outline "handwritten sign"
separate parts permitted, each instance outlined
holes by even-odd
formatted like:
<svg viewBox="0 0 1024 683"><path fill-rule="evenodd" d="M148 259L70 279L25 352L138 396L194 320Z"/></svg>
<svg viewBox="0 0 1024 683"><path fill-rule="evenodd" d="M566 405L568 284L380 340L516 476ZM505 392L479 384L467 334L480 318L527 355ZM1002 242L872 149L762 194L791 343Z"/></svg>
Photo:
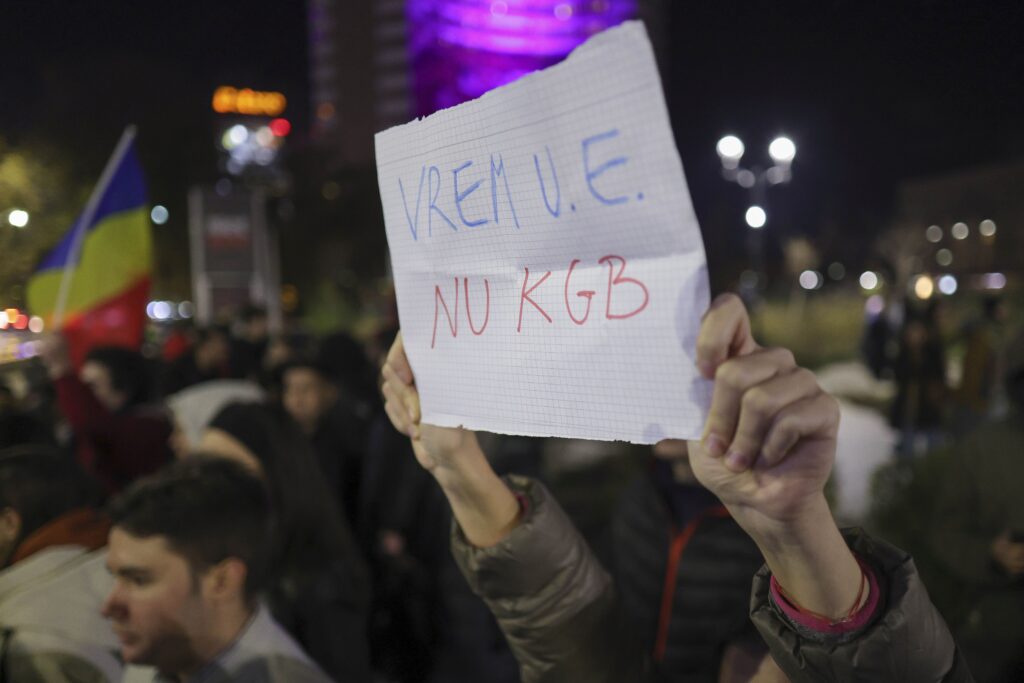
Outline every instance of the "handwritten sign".
<svg viewBox="0 0 1024 683"><path fill-rule="evenodd" d="M663 438L698 438L709 406L710 384L699 377L692 361L700 318L708 304L706 262L698 226L671 131L651 47L641 23L629 22L592 38L561 63L458 106L376 135L379 183L406 350L417 378L425 423L506 433L654 443Z"/></svg>

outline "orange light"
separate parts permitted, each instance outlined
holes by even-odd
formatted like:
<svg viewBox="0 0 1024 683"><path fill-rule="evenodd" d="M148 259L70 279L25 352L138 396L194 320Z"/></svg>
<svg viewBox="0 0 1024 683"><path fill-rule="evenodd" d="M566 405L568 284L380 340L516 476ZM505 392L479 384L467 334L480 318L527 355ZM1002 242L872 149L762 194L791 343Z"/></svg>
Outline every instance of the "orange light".
<svg viewBox="0 0 1024 683"><path fill-rule="evenodd" d="M228 86L221 86L215 90L212 100L212 107L217 113L227 114L231 113L235 114L276 117L280 115L285 109L288 101L282 93L258 91L248 88L238 89Z"/></svg>
<svg viewBox="0 0 1024 683"><path fill-rule="evenodd" d="M4 311L8 320L12 322L16 320L19 314L19 310L16 308L9 308Z"/></svg>

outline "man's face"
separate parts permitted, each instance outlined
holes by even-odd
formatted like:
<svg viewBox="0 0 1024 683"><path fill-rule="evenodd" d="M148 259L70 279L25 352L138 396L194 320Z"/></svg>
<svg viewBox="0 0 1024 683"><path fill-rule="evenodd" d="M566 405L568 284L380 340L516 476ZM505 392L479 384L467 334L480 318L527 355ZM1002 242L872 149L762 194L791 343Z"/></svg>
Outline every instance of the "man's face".
<svg viewBox="0 0 1024 683"><path fill-rule="evenodd" d="M123 407L127 399L124 393L114 388L110 371L106 366L95 361L86 361L80 370L79 377L82 382L87 385L100 403L109 411L116 412Z"/></svg>
<svg viewBox="0 0 1024 683"><path fill-rule="evenodd" d="M213 334L201 344L197 354L197 363L205 370L213 370L221 367L229 360L230 352L230 341L225 335L218 333Z"/></svg>
<svg viewBox="0 0 1024 683"><path fill-rule="evenodd" d="M114 577L114 586L102 609L103 615L111 620L113 628L121 643L121 654L125 662L155 666L163 672L185 671L195 666L200 657L196 651L204 636L203 628L209 611L200 593L197 582L185 558L172 551L163 536L138 538L115 526L109 536L107 565Z"/></svg>
<svg viewBox="0 0 1024 683"><path fill-rule="evenodd" d="M316 372L309 368L297 367L288 370L284 375L283 400L284 407L291 417L307 431L313 430L322 416L330 407L334 399L334 392L328 383Z"/></svg>

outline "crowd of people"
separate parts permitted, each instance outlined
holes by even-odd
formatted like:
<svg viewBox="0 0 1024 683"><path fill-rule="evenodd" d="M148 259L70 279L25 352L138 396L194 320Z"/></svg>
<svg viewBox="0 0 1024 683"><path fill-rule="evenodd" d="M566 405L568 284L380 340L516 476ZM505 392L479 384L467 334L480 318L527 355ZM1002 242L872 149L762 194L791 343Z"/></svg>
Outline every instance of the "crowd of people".
<svg viewBox="0 0 1024 683"><path fill-rule="evenodd" d="M19 368L21 391L0 388L0 679L16 681L139 681L538 682L919 680L970 681L968 663L986 674L978 680L1015 680L1024 625L992 636L992 625L1017 624L1024 567L1024 520L1010 475L1024 432L1013 418L972 431L962 448L958 485L943 488L942 504L978 514L950 514L934 536L951 563L980 581L973 620L953 623L959 648L906 553L864 534L838 531L823 494L834 456L838 414L835 402L785 349L763 349L753 340L743 304L730 296L718 299L704 319L697 354L716 389L703 442L662 441L650 450L648 465L624 491L611 521L608 554L599 561L554 497L535 475L536 444L420 424L417 389L398 334L390 329L369 347L341 333L318 339L270 338L264 312L248 307L230 327L173 330L156 358L125 349L97 347L75 368L59 335L45 340L38 363ZM898 365L918 368L925 341L908 324ZM1024 405L1024 357L1008 375L1007 395ZM980 464L979 448L1000 453Z"/></svg>
<svg viewBox="0 0 1024 683"><path fill-rule="evenodd" d="M371 349L343 334L270 336L264 311L249 306L230 325L171 329L152 358L124 348L94 347L76 369L59 334L43 339L39 357L0 376L0 506L9 517L0 574L1 681L120 681L124 664L145 663L165 673L196 675L196 664L218 665L194 680L250 680L251 653L282 653L278 659L259 656L270 680L401 683L416 681L519 681L518 668L485 604L470 592L445 545L451 517L442 495L415 463L409 443L386 422ZM194 579L236 556L245 567L223 575L236 581L227 613L222 598L187 604L176 602L174 586L149 589L175 557ZM212 657L233 641L204 630L224 619L225 632L245 632L226 661ZM64 643L53 665L34 655L49 650L36 639ZM267 499L249 509L237 497L254 495L252 479L258 482ZM124 680L154 680L140 667L126 666ZM208 490L188 492L185 482L210 481ZM41 567L55 570L50 578L36 582Z"/></svg>

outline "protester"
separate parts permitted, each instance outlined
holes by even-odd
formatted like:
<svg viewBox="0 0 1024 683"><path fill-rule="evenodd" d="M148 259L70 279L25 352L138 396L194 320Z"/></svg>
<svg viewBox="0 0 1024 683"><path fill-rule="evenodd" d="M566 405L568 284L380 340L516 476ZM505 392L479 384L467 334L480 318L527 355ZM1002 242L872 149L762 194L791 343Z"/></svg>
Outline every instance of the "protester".
<svg viewBox="0 0 1024 683"><path fill-rule="evenodd" d="M244 307L240 312L234 330L230 354L231 376L258 382L263 371L263 359L269 343L269 322L266 310L262 307L250 304Z"/></svg>
<svg viewBox="0 0 1024 683"><path fill-rule="evenodd" d="M115 493L139 477L154 472L171 458L169 440L173 425L164 409L151 403L153 396L150 370L144 358L136 352L118 347L98 347L88 353L78 375L74 373L64 339L54 334L43 343L41 357L56 388L59 408L73 431L76 458L85 471L98 479L107 494Z"/></svg>
<svg viewBox="0 0 1024 683"><path fill-rule="evenodd" d="M330 680L260 605L257 597L268 581L269 550L266 538L272 527L269 496L263 484L240 465L220 458L197 457L176 462L154 476L137 482L114 502L107 563L114 578L113 587L103 607L103 614L110 619L121 643L120 653L126 663L155 667L155 672L132 672L125 681L185 680L221 683L232 681L259 681L289 683L322 683Z"/></svg>
<svg viewBox="0 0 1024 683"><path fill-rule="evenodd" d="M176 457L181 458L198 449L202 435L213 419L227 405L237 402L258 402L264 398L264 391L255 383L245 380L226 379L204 382L187 388L166 398L166 402L173 416L174 430L171 438L172 448Z"/></svg>
<svg viewBox="0 0 1024 683"><path fill-rule="evenodd" d="M1021 489L1024 478L1024 371L1024 340L1022 336L1011 348L1008 355L1007 393L1013 401L1012 411L1005 419L982 425L952 448L951 461L936 499L930 533L931 547L946 569L963 582L962 592L969 607L966 617L956 630L956 636L979 682L1021 680L1024 675L1024 500Z"/></svg>
<svg viewBox="0 0 1024 683"><path fill-rule="evenodd" d="M350 408L350 404L339 401L339 389L322 365L314 361L294 361L281 368L282 388L282 404L284 409L312 445L319 465L332 491L337 497L347 518L354 524L358 523L358 501L362 471L363 456L366 443L360 418Z"/></svg>
<svg viewBox="0 0 1024 683"><path fill-rule="evenodd" d="M228 377L231 346L230 334L226 328L214 326L197 330L195 345L166 365L164 369L161 388L164 395L170 395L188 387L203 382Z"/></svg>
<svg viewBox="0 0 1024 683"><path fill-rule="evenodd" d="M41 421L31 414L23 409L13 391L5 383L0 375L0 448L5 448L17 445L33 443L44 443L53 441L53 435Z"/></svg>
<svg viewBox="0 0 1024 683"><path fill-rule="evenodd" d="M835 456L838 410L835 400L820 390L811 372L798 368L788 350L760 348L751 336L749 320L737 296L718 298L705 316L697 344L697 361L702 373L716 382L704 440L690 449L690 463L698 479L725 504L733 518L757 543L767 564L755 576L750 615L779 667L793 681L972 680L946 626L930 602L907 554L860 534L840 535L822 493ZM472 431L421 424L415 383L399 337L383 370L387 413L398 429L410 435L417 460L434 476L447 496L458 524L451 545L468 578L497 616L521 665L524 681L638 682L644 676L629 621L619 618L620 608L610 580L544 487L524 479L500 480L490 469Z"/></svg>
<svg viewBox="0 0 1024 683"><path fill-rule="evenodd" d="M956 409L954 426L958 434L966 434L987 420L998 407L997 400L1005 369L1001 367L1001 355L1006 331L1007 311L1005 303L998 296L989 296L982 301L982 316L968 323L963 334L966 346L960 382L954 394Z"/></svg>
<svg viewBox="0 0 1024 683"><path fill-rule="evenodd" d="M698 482L690 466L686 441L666 440L656 445L646 472L629 486L612 521L613 561L610 568L625 611L660 677L666 681L716 681L747 680L767 656L767 649L749 619L750 584L763 559L752 539L737 525L721 502Z"/></svg>
<svg viewBox="0 0 1024 683"><path fill-rule="evenodd" d="M925 313L908 310L900 338L900 349L894 367L897 390L889 420L901 437L896 452L904 459L932 450L941 443L947 394L945 356L937 325L932 317L937 309L931 308Z"/></svg>
<svg viewBox="0 0 1024 683"><path fill-rule="evenodd" d="M306 440L270 409L257 404L232 404L223 409L213 420L200 441L199 451L238 461L265 480L279 520L268 542L272 549L272 577L266 588L266 597L273 615L338 683L369 681L368 627L367 620L371 588L365 562L356 545L350 529L326 485Z"/></svg>
<svg viewBox="0 0 1024 683"><path fill-rule="evenodd" d="M114 683L121 680L122 666L116 655L119 646L113 631L99 613L111 581L104 565L104 549L110 524L93 506L93 489L68 457L47 447L27 446L0 452L0 642L0 681L19 683Z"/></svg>

